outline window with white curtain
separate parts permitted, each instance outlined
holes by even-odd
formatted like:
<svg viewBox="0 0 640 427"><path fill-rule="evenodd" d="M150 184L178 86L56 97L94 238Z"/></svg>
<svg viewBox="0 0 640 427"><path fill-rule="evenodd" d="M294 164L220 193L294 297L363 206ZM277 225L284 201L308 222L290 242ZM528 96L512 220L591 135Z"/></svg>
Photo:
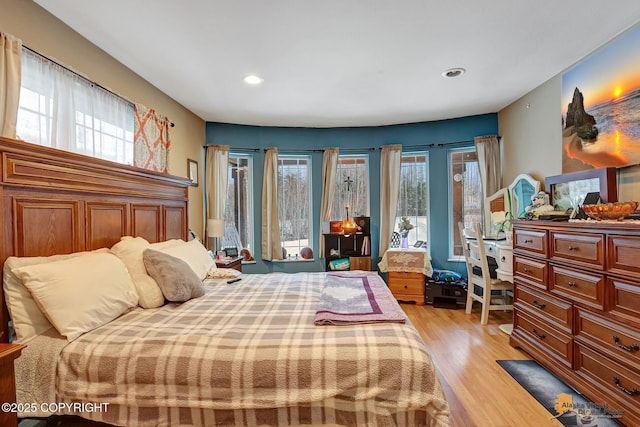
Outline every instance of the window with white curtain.
<svg viewBox="0 0 640 427"><path fill-rule="evenodd" d="M336 173L334 197L332 203L331 220L341 220L345 218L346 214L346 207L349 206L349 214L350 218L358 216L369 216L369 182L368 159L368 155L339 155Z"/></svg>
<svg viewBox="0 0 640 427"><path fill-rule="evenodd" d="M22 78L17 127L18 138L30 142L126 164L133 164L134 113L132 104L71 71L23 47L22 56Z"/></svg>
<svg viewBox="0 0 640 427"><path fill-rule="evenodd" d="M407 217L414 227L408 234L408 240L412 243L418 240L429 243L428 200L429 196L428 189L429 185L428 180L428 153L426 152L403 153L401 159L400 186L398 205L398 209L394 231L398 230L397 225L402 217Z"/></svg>
<svg viewBox="0 0 640 427"><path fill-rule="evenodd" d="M482 187L475 148L466 148L464 149L453 149L449 151L449 198L450 202L449 243L449 257L454 260L463 256L462 247L457 224L461 220L465 227L473 228L476 223L482 223L483 197Z"/></svg>
<svg viewBox="0 0 640 427"><path fill-rule="evenodd" d="M227 226L233 225L238 233L242 247L249 249L253 254L253 208L252 203L253 199L252 182L252 156L245 154L238 154L230 153L228 167L228 185L224 219Z"/></svg>
<svg viewBox="0 0 640 427"><path fill-rule="evenodd" d="M278 160L278 210L281 242L289 257L293 259L297 256L299 258L300 250L305 247L312 247L311 236L312 225L311 208L311 158L307 156L297 156L279 155Z"/></svg>

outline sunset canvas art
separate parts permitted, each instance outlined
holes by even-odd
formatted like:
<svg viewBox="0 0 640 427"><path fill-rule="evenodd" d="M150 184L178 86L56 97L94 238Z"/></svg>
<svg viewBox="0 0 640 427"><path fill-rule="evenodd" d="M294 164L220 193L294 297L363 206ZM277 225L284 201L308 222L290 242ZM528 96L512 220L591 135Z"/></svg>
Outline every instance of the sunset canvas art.
<svg viewBox="0 0 640 427"><path fill-rule="evenodd" d="M586 169L612 166L618 167L640 164L640 25L625 33L563 74L562 83L563 173L573 172Z"/></svg>

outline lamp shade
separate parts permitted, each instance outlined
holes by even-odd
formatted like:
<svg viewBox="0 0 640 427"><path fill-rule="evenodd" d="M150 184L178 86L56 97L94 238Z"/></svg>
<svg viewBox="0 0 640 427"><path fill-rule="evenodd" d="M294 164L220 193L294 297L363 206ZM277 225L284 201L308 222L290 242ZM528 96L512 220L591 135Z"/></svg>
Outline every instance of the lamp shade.
<svg viewBox="0 0 640 427"><path fill-rule="evenodd" d="M207 236L212 237L224 237L224 220L220 219L207 219Z"/></svg>

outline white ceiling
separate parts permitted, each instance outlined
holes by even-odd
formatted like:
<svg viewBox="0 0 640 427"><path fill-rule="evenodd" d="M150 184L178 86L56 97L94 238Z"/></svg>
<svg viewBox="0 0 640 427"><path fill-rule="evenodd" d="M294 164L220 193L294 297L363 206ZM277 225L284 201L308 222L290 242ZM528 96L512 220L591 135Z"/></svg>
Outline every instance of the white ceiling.
<svg viewBox="0 0 640 427"><path fill-rule="evenodd" d="M497 112L640 21L640 0L544 0L528 1L506 0L324 0L320 1L302 0L118 0L98 1L76 0L34 0L99 47L206 121L259 125L321 127L367 126L428 121ZM249 87L241 80L246 73L258 73L265 81L260 87ZM468 71L456 79L445 79L440 74L451 67L463 67Z"/></svg>

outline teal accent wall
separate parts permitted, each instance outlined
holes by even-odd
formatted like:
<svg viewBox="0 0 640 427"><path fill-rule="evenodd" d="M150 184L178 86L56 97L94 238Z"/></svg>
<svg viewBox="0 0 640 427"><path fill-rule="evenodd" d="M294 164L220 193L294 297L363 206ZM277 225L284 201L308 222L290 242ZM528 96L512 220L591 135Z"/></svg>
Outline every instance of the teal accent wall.
<svg viewBox="0 0 640 427"><path fill-rule="evenodd" d="M404 151L418 151L426 148L409 148L418 145L433 145L425 150L429 152L430 245L433 268L453 270L464 274L463 262L448 262L449 199L448 190L448 151L453 148L471 147L475 136L499 133L497 113L437 121L376 127L340 128L296 128L251 126L209 122L206 126L206 144L229 144L232 152L237 148L254 148L259 150L253 153L254 227L254 256L256 263L243 265L243 272L252 273L313 271L324 271L324 260L318 258L320 220L322 152L308 152L326 147L337 147L350 150L342 154L361 153L351 150L360 149L369 155L371 236L372 244L372 268L376 264L378 257L380 207L380 146L402 143ZM312 262L295 262L283 263L263 261L260 254L261 214L261 196L263 179L264 148L272 146L284 151L288 154L310 154L312 159L312 214L313 218L312 247L316 259Z"/></svg>

